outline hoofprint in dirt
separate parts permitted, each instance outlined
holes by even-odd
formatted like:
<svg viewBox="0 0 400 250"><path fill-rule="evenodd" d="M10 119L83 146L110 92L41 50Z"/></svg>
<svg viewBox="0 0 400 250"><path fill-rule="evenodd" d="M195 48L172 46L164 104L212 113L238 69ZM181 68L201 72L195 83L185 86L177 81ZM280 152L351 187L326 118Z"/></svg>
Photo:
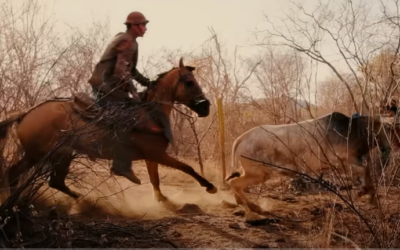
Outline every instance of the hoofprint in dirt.
<svg viewBox="0 0 400 250"><path fill-rule="evenodd" d="M257 225L245 220L240 207L230 206L235 200L230 190L225 191L220 189L216 194L209 194L189 177L176 171L160 167L161 190L174 206L173 207L154 201L151 185L148 180L146 168L140 163L132 166L142 181L143 185L135 185L119 177L110 177L109 166L97 166L96 171L91 172L83 166L79 166L72 171L71 179L79 183L67 183L84 194L83 185L89 193L77 202L49 188L35 205L37 211L55 206L55 211L60 215L67 213L71 221L89 221L79 228L74 229L75 235L71 240L72 247L92 246L97 247L202 247L352 247L356 245L362 247L376 247L367 228L353 212L334 195L327 192L309 195L300 195L281 188L275 188L271 186L259 194L252 192L248 195L270 213L269 220L260 221ZM133 225L151 230L148 235L151 239L159 239L148 245L142 241L135 244L128 240L136 238L127 233L121 239L114 235L105 233L100 235L95 227L108 227L112 230L136 230ZM399 193L392 192L386 200L393 203L398 202ZM367 213L370 208L365 199L356 203ZM91 238L84 243L82 239L84 234ZM388 218L395 217L388 213ZM83 230L79 234L77 230Z"/></svg>

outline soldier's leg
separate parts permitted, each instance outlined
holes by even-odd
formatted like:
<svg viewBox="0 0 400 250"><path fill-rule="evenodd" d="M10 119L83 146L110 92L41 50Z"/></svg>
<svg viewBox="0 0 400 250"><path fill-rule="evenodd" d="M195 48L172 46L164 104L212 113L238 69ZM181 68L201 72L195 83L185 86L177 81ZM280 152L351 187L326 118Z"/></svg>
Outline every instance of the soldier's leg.
<svg viewBox="0 0 400 250"><path fill-rule="evenodd" d="M114 155L112 163L111 172L115 175L119 176L123 176L125 177L132 182L137 184L141 184L141 182L139 178L135 175L131 167L132 167L132 160L134 152L129 150L132 148L127 147L126 143L116 143L113 148L113 153Z"/></svg>
<svg viewBox="0 0 400 250"><path fill-rule="evenodd" d="M152 120L158 122L156 123L160 124L163 130L164 134L171 144L173 143L173 135L169 120L165 113L163 111L161 107L161 105L157 104L154 105L153 104L150 110L150 115Z"/></svg>
<svg viewBox="0 0 400 250"><path fill-rule="evenodd" d="M113 159L112 163L111 172L116 175L125 177L134 183L141 184L141 182L139 178L135 176L134 172L132 170L132 161L135 153L130 145L130 140L129 129L125 129L124 126L120 127L118 125L114 128L114 132L116 136L115 140L116 142L113 146Z"/></svg>
<svg viewBox="0 0 400 250"><path fill-rule="evenodd" d="M98 105L101 107L103 107L107 106L108 102L108 98L104 97L103 93L99 92L97 89L92 87L92 97L93 99L96 103Z"/></svg>
<svg viewBox="0 0 400 250"><path fill-rule="evenodd" d="M144 115L144 117L142 116L143 121L139 119L135 125L136 129L143 130L148 130L154 132L163 132L164 134L171 144L173 144L173 139L172 130L170 126L169 120L162 110L161 105L154 103L149 104L151 105L146 104ZM132 100L132 104L138 107L142 104L141 102L136 100Z"/></svg>

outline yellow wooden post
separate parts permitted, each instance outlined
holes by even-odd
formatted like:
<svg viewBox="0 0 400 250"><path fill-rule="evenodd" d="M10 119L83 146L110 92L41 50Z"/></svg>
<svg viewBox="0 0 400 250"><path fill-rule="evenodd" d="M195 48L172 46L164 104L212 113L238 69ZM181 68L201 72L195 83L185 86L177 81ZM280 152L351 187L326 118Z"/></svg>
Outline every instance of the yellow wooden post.
<svg viewBox="0 0 400 250"><path fill-rule="evenodd" d="M225 184L226 169L225 160L225 147L224 128L224 124L223 109L222 98L218 98L217 101L218 110L219 130L220 147L220 151L222 163L222 183Z"/></svg>

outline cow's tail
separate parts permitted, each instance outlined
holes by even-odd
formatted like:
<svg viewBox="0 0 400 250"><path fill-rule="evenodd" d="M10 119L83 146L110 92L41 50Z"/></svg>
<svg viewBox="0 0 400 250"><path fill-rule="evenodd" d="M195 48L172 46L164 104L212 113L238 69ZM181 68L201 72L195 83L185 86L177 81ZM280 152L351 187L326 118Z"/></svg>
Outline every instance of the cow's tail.
<svg viewBox="0 0 400 250"><path fill-rule="evenodd" d="M241 175L240 172L236 171L238 170L238 159L236 150L238 146L242 141L243 135L240 136L240 137L235 140L232 146L231 159L231 166L233 171L230 176L229 176L224 180L228 181L231 179L242 176Z"/></svg>

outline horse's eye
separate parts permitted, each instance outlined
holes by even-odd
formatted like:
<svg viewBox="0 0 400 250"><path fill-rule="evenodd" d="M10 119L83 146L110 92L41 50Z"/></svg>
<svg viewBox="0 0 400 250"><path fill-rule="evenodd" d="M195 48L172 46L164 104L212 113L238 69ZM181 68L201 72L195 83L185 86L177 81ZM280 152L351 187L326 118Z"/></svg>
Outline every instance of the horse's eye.
<svg viewBox="0 0 400 250"><path fill-rule="evenodd" d="M185 84L187 87L190 87L194 85L194 82L192 81L186 81Z"/></svg>

